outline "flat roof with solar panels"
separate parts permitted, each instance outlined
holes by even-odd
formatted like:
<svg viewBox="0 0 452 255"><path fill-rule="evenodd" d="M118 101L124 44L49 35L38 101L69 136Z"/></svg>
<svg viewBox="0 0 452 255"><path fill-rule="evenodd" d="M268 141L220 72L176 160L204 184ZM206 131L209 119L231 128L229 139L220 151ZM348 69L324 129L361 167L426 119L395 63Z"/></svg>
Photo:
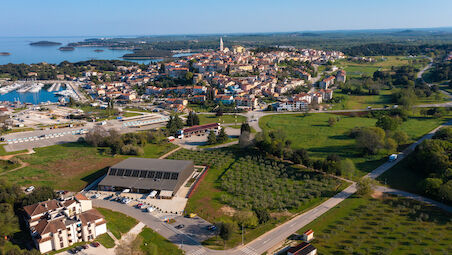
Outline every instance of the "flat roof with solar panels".
<svg viewBox="0 0 452 255"><path fill-rule="evenodd" d="M106 175L98 185L98 190L109 191L121 191L125 189L129 189L133 192L138 193L148 193L154 191L175 195L181 186L194 172L194 166L193 161L183 160L152 159L148 158L128 158L110 167Z"/></svg>

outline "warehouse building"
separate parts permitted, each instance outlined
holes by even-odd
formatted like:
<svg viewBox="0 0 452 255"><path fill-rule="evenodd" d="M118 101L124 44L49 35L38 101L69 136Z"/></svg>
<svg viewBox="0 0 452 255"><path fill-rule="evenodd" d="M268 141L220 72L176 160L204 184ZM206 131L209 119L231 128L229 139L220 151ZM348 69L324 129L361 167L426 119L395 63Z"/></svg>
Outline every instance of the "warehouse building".
<svg viewBox="0 0 452 255"><path fill-rule="evenodd" d="M98 189L104 191L122 191L128 189L134 193L149 193L153 191L158 191L160 197L165 198L170 198L176 194L179 189L194 172L194 166L193 161L181 160L154 159L146 158L128 158L113 166L108 170L107 174L98 185Z"/></svg>

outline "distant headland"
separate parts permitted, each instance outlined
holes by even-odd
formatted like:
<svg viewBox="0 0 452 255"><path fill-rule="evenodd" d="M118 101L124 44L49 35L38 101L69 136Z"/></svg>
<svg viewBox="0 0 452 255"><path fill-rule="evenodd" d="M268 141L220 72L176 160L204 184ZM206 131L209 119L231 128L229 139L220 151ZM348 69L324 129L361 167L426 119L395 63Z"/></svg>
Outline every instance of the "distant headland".
<svg viewBox="0 0 452 255"><path fill-rule="evenodd" d="M62 51L72 51L76 48L72 47L69 47L68 46L64 47L60 47L59 50Z"/></svg>
<svg viewBox="0 0 452 255"><path fill-rule="evenodd" d="M12 54L8 52L0 52L0 56L8 56Z"/></svg>
<svg viewBox="0 0 452 255"><path fill-rule="evenodd" d="M30 43L30 45L35 46L56 46L61 45L63 44L59 42L45 41L37 41L39 42L34 42Z"/></svg>

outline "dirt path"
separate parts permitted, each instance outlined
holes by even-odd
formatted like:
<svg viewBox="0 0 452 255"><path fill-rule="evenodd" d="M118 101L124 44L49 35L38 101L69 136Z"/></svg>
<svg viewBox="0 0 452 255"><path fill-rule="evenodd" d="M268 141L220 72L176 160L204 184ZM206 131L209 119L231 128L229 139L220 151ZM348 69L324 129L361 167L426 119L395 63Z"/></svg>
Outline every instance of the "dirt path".
<svg viewBox="0 0 452 255"><path fill-rule="evenodd" d="M18 167L4 172L0 173L0 176L5 175L12 172L19 170L30 165L29 163L20 161L21 165L21 166Z"/></svg>
<svg viewBox="0 0 452 255"><path fill-rule="evenodd" d="M36 153L35 152L34 150L30 148L27 152L25 152L9 155L0 156L0 160L8 160L16 156L30 154Z"/></svg>
<svg viewBox="0 0 452 255"><path fill-rule="evenodd" d="M178 147L165 154L159 157L159 159L164 159L169 156L173 153L181 149L183 147Z"/></svg>

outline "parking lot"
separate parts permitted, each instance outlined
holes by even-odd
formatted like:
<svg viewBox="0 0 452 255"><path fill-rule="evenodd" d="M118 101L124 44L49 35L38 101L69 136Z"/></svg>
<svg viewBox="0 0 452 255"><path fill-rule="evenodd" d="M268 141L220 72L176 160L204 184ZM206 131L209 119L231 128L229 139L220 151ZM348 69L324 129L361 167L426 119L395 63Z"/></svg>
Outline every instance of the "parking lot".
<svg viewBox="0 0 452 255"><path fill-rule="evenodd" d="M207 138L209 133L203 133L205 134L193 135L189 137L185 137L182 139L175 139L173 143L187 149L195 149L199 146L207 145L206 144L207 142ZM236 129L228 127L225 127L225 131L231 139L232 138L238 138L240 135L240 129Z"/></svg>
<svg viewBox="0 0 452 255"><path fill-rule="evenodd" d="M57 254L64 255L70 255L74 254L87 255L100 255L98 254L107 255L115 255L114 249L108 249L101 245L97 247L93 247L95 246L91 245L92 244L88 245L88 249L84 249L75 253L71 252L72 249L59 253Z"/></svg>
<svg viewBox="0 0 452 255"><path fill-rule="evenodd" d="M102 195L94 199L92 193L90 192L86 193L86 195L93 200L93 205L107 208L116 211L120 211L127 207L128 215L139 219L144 217L149 219L149 222L158 222L163 223L174 232L180 232L199 242L201 242L213 236L214 232L208 229L212 224L197 216L191 218L187 217L182 214L178 214L170 213L157 209L149 213L146 208L153 205L151 204L147 204L141 200L137 199L125 204L118 201L114 197ZM136 205L145 204L145 208L141 209ZM153 229L158 232L160 228ZM144 223L148 225L145 221Z"/></svg>

